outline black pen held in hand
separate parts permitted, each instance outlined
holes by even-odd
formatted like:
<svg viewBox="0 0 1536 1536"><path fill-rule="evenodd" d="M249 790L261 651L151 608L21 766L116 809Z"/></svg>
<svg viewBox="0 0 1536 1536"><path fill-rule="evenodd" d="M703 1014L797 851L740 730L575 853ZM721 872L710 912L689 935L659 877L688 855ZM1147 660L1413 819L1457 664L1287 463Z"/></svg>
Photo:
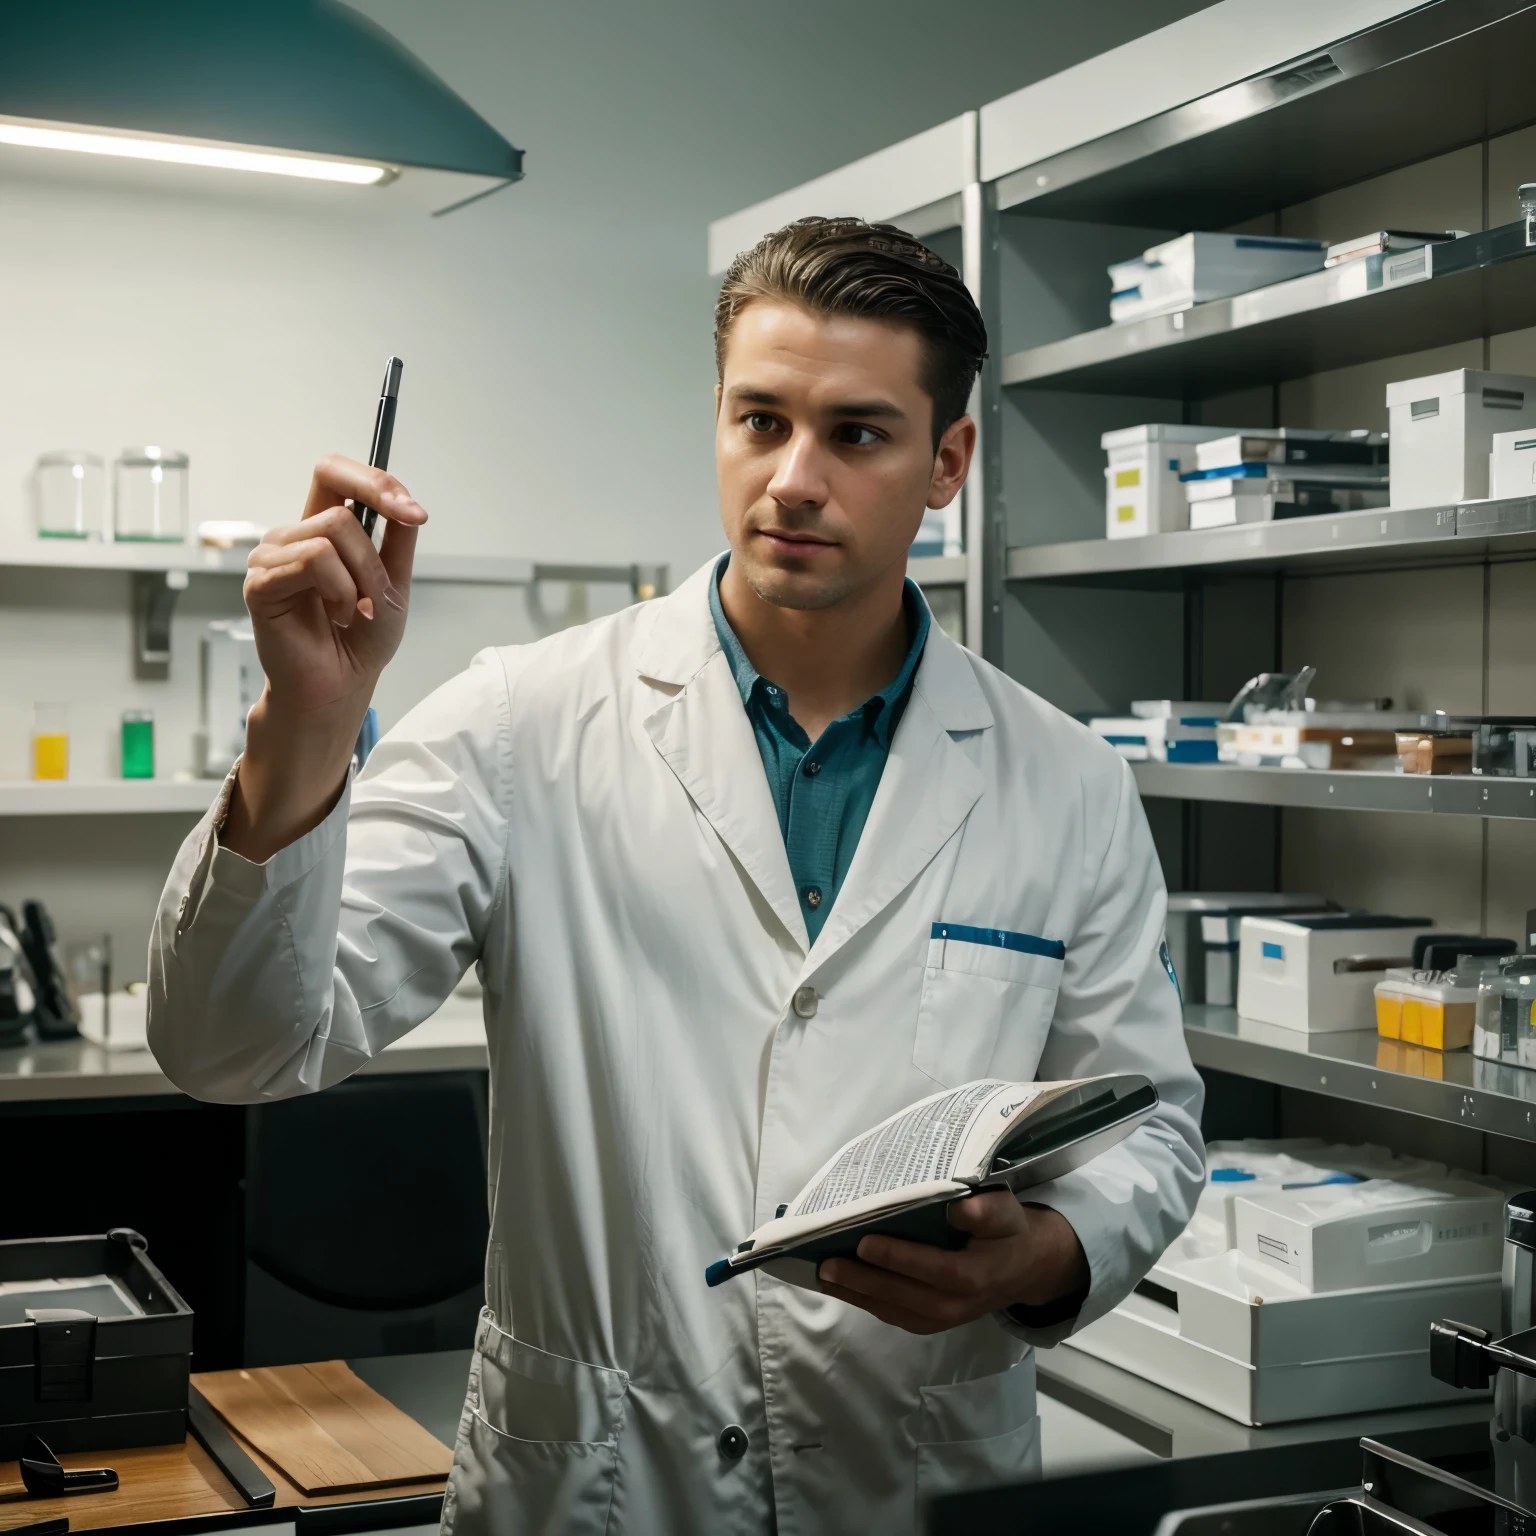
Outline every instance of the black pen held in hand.
<svg viewBox="0 0 1536 1536"><path fill-rule="evenodd" d="M391 356L387 363L377 411L372 446L368 462L370 467L387 470L397 405L399 385L404 363L399 357ZM354 501L353 510L367 535L372 537L377 517L376 510L363 503Z"/></svg>

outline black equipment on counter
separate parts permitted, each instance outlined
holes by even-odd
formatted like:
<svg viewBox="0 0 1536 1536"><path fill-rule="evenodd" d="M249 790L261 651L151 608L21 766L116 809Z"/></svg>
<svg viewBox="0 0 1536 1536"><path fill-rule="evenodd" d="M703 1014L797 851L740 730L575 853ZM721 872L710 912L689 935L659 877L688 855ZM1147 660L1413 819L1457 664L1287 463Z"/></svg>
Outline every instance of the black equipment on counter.
<svg viewBox="0 0 1536 1536"><path fill-rule="evenodd" d="M111 1468L65 1469L55 1453L40 1436L32 1434L23 1447L19 1464L23 1483L28 1493L35 1497L54 1497L116 1490L119 1485L118 1474Z"/></svg>
<svg viewBox="0 0 1536 1536"><path fill-rule="evenodd" d="M0 1396L0 1460L20 1459L30 1438L41 1433L53 1448L72 1452L175 1443L185 1438L193 1328L193 1312L148 1257L146 1241L136 1232L119 1227L103 1235L2 1241L0 1250Z"/></svg>
<svg viewBox="0 0 1536 1536"><path fill-rule="evenodd" d="M70 996L67 981L57 946L57 935L51 916L41 902L29 900L23 904L24 929L21 935L22 943L33 973L36 992L35 1019L39 1038L45 1040L78 1037L79 1014Z"/></svg>
<svg viewBox="0 0 1536 1536"><path fill-rule="evenodd" d="M36 1009L36 981L21 938L23 928L10 908L0 904L0 1045L19 1043Z"/></svg>

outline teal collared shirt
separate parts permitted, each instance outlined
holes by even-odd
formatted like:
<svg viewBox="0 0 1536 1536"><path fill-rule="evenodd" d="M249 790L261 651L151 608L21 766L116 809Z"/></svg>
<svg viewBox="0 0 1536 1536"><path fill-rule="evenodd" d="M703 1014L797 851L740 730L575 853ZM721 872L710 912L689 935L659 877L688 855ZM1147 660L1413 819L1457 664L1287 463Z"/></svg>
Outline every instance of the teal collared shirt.
<svg viewBox="0 0 1536 1536"><path fill-rule="evenodd" d="M929 632L930 614L917 586L908 578L903 599L911 639L905 661L893 681L858 707L828 724L814 744L790 713L786 690L762 677L752 665L725 616L718 586L728 563L729 555L719 561L709 593L715 627L750 721L770 787L806 927L813 944L833 906L856 850L883 773L892 738L907 704Z"/></svg>

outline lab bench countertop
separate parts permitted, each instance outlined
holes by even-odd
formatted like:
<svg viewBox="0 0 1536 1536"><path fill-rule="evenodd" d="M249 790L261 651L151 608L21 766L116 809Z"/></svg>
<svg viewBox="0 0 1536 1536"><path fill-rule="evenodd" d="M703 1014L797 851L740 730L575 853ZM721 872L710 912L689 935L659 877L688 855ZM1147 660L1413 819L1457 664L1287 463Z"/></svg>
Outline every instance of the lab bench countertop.
<svg viewBox="0 0 1536 1536"><path fill-rule="evenodd" d="M428 1533L437 1529L445 1480L441 1478L350 1493L307 1497L274 1465L237 1436L237 1441L271 1482L277 1495L271 1508L252 1509L190 1434L185 1443L128 1450L75 1453L61 1458L69 1466L111 1466L119 1473L120 1485L115 1491L36 1500L23 1495L16 1463L0 1465L0 1533L49 1519L67 1517L72 1531L112 1531L153 1525L159 1536L191 1536L194 1532L241 1531L260 1526L315 1536L341 1536L347 1532L390 1530ZM356 1375L449 1447L454 1445L469 1371L470 1350L347 1361Z"/></svg>
<svg viewBox="0 0 1536 1536"><path fill-rule="evenodd" d="M1293 1464L1287 1478L1305 1483L1311 1466L1334 1476L1353 1464L1359 1437L1418 1440L1486 1438L1487 1400L1255 1428L1239 1425L1129 1373L1064 1346L1038 1354L1040 1391L1137 1442L1169 1470L1188 1463L1191 1495L1206 1481L1207 1458L1217 1457L1225 1470L1216 1480L1229 1483L1251 1459L1255 1471L1279 1454ZM91 1452L65 1458L70 1465L114 1465L123 1481L118 1492L37 1501L0 1493L0 1532L64 1513L75 1531L102 1531L155 1524L158 1536L191 1536L200 1532L293 1527L297 1536L340 1536L348 1530L429 1530L436 1525L442 1480L352 1494L305 1497L270 1462L251 1452L278 1492L273 1508L250 1510L194 1439L183 1445L119 1452ZM470 1362L469 1350L348 1361L356 1375L449 1446L455 1442ZM1144 1480L1152 1463L1104 1466L1085 1479L1069 1476L1058 1485L1078 1509L1088 1487L1113 1503L1118 1482ZM1042 1514L1060 1501L1046 1490L1019 1489L997 1492L1015 1517L1031 1497ZM0 1490L15 1486L20 1478L14 1465L0 1466ZM347 1512L333 1506L367 1503L369 1509Z"/></svg>
<svg viewBox="0 0 1536 1536"><path fill-rule="evenodd" d="M0 1105L7 1103L178 1096L180 1091L169 1081L148 1049L107 1050L82 1038L0 1048ZM481 998L455 994L431 1017L363 1068L363 1072L393 1074L486 1069L488 1060Z"/></svg>

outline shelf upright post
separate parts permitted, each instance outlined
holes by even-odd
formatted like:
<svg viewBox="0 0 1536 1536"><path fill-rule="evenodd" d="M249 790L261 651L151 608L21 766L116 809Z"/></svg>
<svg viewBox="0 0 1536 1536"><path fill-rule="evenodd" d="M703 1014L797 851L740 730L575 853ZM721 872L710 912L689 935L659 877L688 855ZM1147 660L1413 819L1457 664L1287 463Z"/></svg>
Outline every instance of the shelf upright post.
<svg viewBox="0 0 1536 1536"><path fill-rule="evenodd" d="M1003 603L1006 557L1006 518L1002 490L1001 422L1001 375L1002 353L998 210L994 186L980 180L979 113L965 114L970 177L961 194L962 276L980 309L988 332L990 353L973 390L969 409L977 424L979 441L963 494L966 569L965 590L965 633L967 645L996 666L1003 665Z"/></svg>

